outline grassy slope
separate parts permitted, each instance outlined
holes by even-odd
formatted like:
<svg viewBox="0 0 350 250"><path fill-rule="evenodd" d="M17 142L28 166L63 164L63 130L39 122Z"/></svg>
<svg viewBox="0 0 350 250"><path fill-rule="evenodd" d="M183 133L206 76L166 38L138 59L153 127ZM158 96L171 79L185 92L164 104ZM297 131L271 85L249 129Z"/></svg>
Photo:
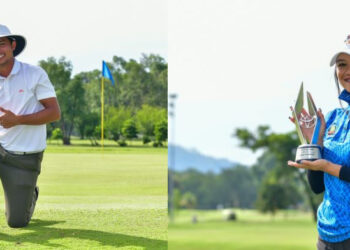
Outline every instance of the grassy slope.
<svg viewBox="0 0 350 250"><path fill-rule="evenodd" d="M167 152L165 148L140 147L136 146L127 148L113 147L106 147L103 152L98 147L88 147L87 145L71 146L50 145L46 151L39 180L40 195L36 210L32 221L26 229L11 229L6 225L4 211L0 208L0 249L11 249L18 247L25 249L69 248L74 249L114 249L118 247L122 249L167 249ZM0 203L3 203L3 195L1 195Z"/></svg>
<svg viewBox="0 0 350 250"><path fill-rule="evenodd" d="M174 223L169 223L169 250L181 249L184 250L194 250L219 249L223 250L234 249L254 250L265 249L273 250L296 249L316 249L317 234L316 225L312 220L310 214L306 213L291 211L287 213L282 213L273 218L269 216L259 214L255 211L241 211L236 211L239 219L235 222L227 222L223 220L222 215L219 211L180 211L175 218ZM196 224L191 224L191 217L196 214L199 222Z"/></svg>

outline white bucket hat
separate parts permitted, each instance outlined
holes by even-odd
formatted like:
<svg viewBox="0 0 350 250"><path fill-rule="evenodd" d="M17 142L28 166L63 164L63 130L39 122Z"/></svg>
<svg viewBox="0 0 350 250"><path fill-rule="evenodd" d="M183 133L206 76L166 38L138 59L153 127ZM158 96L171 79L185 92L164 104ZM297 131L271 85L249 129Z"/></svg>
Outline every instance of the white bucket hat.
<svg viewBox="0 0 350 250"><path fill-rule="evenodd" d="M14 51L13 50L13 55L16 56L21 53L24 49L26 45L26 41L25 37L24 37L20 35L11 34L11 33L7 26L3 25L0 24L0 38L3 37L7 37L16 41L16 47Z"/></svg>
<svg viewBox="0 0 350 250"><path fill-rule="evenodd" d="M330 62L330 66L333 66L336 62L338 56L342 53L350 55L350 36L349 34L344 42L344 44L343 48L338 50L339 51L335 53Z"/></svg>

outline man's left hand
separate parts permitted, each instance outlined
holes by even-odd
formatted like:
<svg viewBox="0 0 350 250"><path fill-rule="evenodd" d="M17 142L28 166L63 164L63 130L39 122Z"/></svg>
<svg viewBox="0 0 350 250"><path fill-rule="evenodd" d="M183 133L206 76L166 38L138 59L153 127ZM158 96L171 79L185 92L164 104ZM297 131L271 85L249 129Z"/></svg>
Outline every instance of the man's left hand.
<svg viewBox="0 0 350 250"><path fill-rule="evenodd" d="M0 115L0 125L4 128L10 128L19 124L19 120L17 115L16 115L12 112L9 110L3 109L5 108L0 107L0 111L4 113L1 117Z"/></svg>

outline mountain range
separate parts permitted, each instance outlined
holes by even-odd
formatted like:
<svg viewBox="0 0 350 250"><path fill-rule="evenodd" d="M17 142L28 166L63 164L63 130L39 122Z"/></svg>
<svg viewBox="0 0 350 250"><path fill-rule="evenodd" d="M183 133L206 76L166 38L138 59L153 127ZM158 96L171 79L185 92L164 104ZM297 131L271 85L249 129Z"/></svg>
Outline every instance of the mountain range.
<svg viewBox="0 0 350 250"><path fill-rule="evenodd" d="M168 147L168 164L170 169L177 171L183 171L189 169L195 169L203 173L211 171L211 172L218 173L223 169L233 167L239 163L235 162L222 158L217 158L203 154L194 149L187 149L181 146L177 145L171 145L171 143Z"/></svg>

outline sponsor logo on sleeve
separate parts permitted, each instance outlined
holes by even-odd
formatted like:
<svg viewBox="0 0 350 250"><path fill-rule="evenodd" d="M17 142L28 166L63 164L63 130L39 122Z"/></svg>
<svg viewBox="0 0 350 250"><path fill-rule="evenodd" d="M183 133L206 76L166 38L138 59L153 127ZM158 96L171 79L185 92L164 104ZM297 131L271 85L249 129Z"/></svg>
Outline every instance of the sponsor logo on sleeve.
<svg viewBox="0 0 350 250"><path fill-rule="evenodd" d="M336 125L334 124L332 125L331 125L330 129L328 131L327 135L334 135L336 130Z"/></svg>

